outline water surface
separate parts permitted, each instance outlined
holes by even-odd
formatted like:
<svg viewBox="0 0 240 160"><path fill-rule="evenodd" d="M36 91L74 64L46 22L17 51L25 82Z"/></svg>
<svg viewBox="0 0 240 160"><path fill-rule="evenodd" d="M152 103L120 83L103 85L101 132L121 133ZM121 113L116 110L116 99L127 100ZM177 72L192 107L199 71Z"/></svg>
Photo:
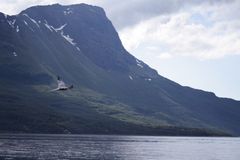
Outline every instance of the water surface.
<svg viewBox="0 0 240 160"><path fill-rule="evenodd" d="M228 138L184 137L169 137L147 136L116 136L94 135L30 135L0 135L0 159L7 160L55 160L53 159L62 160L136 160L240 160L240 138Z"/></svg>

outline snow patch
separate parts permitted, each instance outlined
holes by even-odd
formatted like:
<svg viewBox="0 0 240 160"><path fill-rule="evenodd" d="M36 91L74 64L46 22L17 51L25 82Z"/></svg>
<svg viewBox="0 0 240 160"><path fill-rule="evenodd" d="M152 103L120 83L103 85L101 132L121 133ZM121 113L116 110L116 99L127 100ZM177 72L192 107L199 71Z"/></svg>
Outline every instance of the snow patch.
<svg viewBox="0 0 240 160"><path fill-rule="evenodd" d="M68 15L73 13L74 12L70 9L72 8L67 8L67 10L63 12L65 14L63 15Z"/></svg>
<svg viewBox="0 0 240 160"><path fill-rule="evenodd" d="M136 61L136 62L140 64L141 64L141 60L140 62L137 58Z"/></svg>
<svg viewBox="0 0 240 160"><path fill-rule="evenodd" d="M71 44L74 46L76 46L76 43L72 41L74 41L75 40L68 35L65 35L63 30L67 25L67 23L66 23L61 26L57 28L54 28L51 26L56 32L61 31L61 36L65 39ZM80 48L78 47L75 48L79 51L80 51Z"/></svg>
<svg viewBox="0 0 240 160"><path fill-rule="evenodd" d="M57 31L59 31L64 29L64 28L67 24L66 22L65 24L61 26L58 28L53 28Z"/></svg>
<svg viewBox="0 0 240 160"><path fill-rule="evenodd" d="M74 46L77 44L73 42L75 40L68 35L65 35L63 30L67 24L67 23L63 25L58 28L52 28L56 31L61 31L61 36L65 39L71 44Z"/></svg>
<svg viewBox="0 0 240 160"><path fill-rule="evenodd" d="M3 13L5 18L6 20L8 16L8 15Z"/></svg>
<svg viewBox="0 0 240 160"><path fill-rule="evenodd" d="M143 68L142 62L137 59L136 58L136 62L139 67Z"/></svg>
<svg viewBox="0 0 240 160"><path fill-rule="evenodd" d="M66 39L68 42L74 46L77 44L73 42L75 40L73 39L68 35L64 35L63 30L61 33L62 37Z"/></svg>
<svg viewBox="0 0 240 160"><path fill-rule="evenodd" d="M28 26L29 29L33 32L35 31L30 27L29 27L28 23L24 20L24 24L27 26Z"/></svg>
<svg viewBox="0 0 240 160"><path fill-rule="evenodd" d="M54 28L51 26L51 24L50 26L46 20L43 20L45 21L44 25L47 27L45 28L48 28L52 33Z"/></svg>
<svg viewBox="0 0 240 160"><path fill-rule="evenodd" d="M9 20L7 21L9 25L13 28L14 28L14 25L16 21L16 19L11 20L13 21Z"/></svg>
<svg viewBox="0 0 240 160"><path fill-rule="evenodd" d="M27 17L35 24L36 24L37 27L40 28L39 24L33 19L26 14L22 14Z"/></svg>
<svg viewBox="0 0 240 160"><path fill-rule="evenodd" d="M144 67L142 65L138 63L137 65L142 68Z"/></svg>
<svg viewBox="0 0 240 160"><path fill-rule="evenodd" d="M17 32L21 31L20 30L18 25L17 24L16 31Z"/></svg>
<svg viewBox="0 0 240 160"><path fill-rule="evenodd" d="M47 28L52 32L51 26L49 26L49 25L45 23L44 25L47 27L45 28Z"/></svg>
<svg viewBox="0 0 240 160"><path fill-rule="evenodd" d="M148 81L152 81L152 79L150 78L148 78L144 80Z"/></svg>
<svg viewBox="0 0 240 160"><path fill-rule="evenodd" d="M13 56L15 56L16 58L17 54L16 52L15 52L13 52Z"/></svg>
<svg viewBox="0 0 240 160"><path fill-rule="evenodd" d="M129 75L129 79L132 80L133 80L133 77Z"/></svg>
<svg viewBox="0 0 240 160"><path fill-rule="evenodd" d="M27 27L28 25L28 24L24 19L24 23Z"/></svg>

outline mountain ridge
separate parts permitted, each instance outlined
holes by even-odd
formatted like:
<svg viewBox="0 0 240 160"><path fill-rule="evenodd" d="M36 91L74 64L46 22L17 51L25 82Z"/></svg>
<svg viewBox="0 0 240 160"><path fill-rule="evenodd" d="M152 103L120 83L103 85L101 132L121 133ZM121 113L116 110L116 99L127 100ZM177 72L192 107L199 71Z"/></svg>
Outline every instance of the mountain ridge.
<svg viewBox="0 0 240 160"><path fill-rule="evenodd" d="M182 86L160 75L153 69L127 52L122 44L117 32L103 10L99 7L84 4L63 6L56 4L55 5L31 7L21 12L16 16L0 16L1 23L0 28L0 49L2 53L0 57L0 64L1 84L6 84L9 88L2 86L1 95L8 96L10 100L0 104L6 111L1 114L13 115L17 113L8 110L7 106L14 106L20 104L23 108L44 106L44 110L40 110L42 119L50 118L49 123L55 127L59 125L72 133L85 133L75 128L81 127L94 133L100 133L94 130L103 124L101 131L111 126L112 122L126 126L132 126L149 127L176 128L176 130L196 128L212 130L233 135L239 135L240 131L237 127L240 119L240 102L228 99L219 98L213 93ZM55 75L61 75L65 81L76 86L72 92L58 93L47 93L55 84ZM28 90L26 94L32 102L28 105L23 102L20 89L11 88L12 85ZM27 118L32 111L27 109L26 114L21 112L20 119ZM52 120L50 116L45 115L56 113L58 118ZM38 96L44 102L34 103ZM15 121L10 116L3 121ZM94 116L100 117L99 123L94 120ZM84 124L78 124L78 119L83 119ZM25 126L29 128L37 123L31 123ZM116 128L112 127L108 133L112 133ZM12 100L12 94L19 100ZM89 117L84 114L81 110L85 110ZM46 126L48 122L40 122ZM173 130L167 134L175 134ZM49 126L41 129L49 129ZM153 128L154 132L160 133ZM74 112L79 112L76 116ZM117 129L119 133L122 129ZM89 125L93 123L98 125Z"/></svg>

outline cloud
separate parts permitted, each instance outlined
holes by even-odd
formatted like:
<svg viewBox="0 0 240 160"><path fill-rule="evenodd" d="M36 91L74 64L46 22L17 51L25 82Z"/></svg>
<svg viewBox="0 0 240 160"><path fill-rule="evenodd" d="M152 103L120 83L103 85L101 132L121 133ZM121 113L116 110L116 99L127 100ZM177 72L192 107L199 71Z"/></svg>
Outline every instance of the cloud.
<svg viewBox="0 0 240 160"><path fill-rule="evenodd" d="M238 12L240 8L239 0L234 2L225 4L223 3L215 5L204 4L182 10L175 14L165 14L157 16L144 20L137 24L125 28L120 31L120 35L124 45L130 52L143 52L141 54L146 54L150 53L155 55L155 57L162 58L166 57L170 58L176 56L185 56L194 57L201 60L221 58L230 55L240 55L240 17ZM149 45L156 48L153 50L149 49Z"/></svg>
<svg viewBox="0 0 240 160"><path fill-rule="evenodd" d="M162 15L167 15L175 13L177 13L185 8L199 5L203 4L214 5L224 3L229 3L233 1L231 0L166 0L147 0L149 1L143 0L130 0L126 1L110 0L104 0L98 4L102 6L107 9L106 10L110 18L111 19L112 19L114 24L116 28L120 30L124 28L129 26L134 25L148 19Z"/></svg>
<svg viewBox="0 0 240 160"><path fill-rule="evenodd" d="M163 59L171 59L172 57L172 55L168 53L161 53L158 57L158 58Z"/></svg>

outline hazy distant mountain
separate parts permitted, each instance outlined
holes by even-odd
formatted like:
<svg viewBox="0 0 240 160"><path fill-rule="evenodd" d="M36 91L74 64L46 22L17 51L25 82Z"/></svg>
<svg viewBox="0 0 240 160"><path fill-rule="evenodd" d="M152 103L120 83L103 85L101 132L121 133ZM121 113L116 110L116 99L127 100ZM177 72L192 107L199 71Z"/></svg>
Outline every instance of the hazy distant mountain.
<svg viewBox="0 0 240 160"><path fill-rule="evenodd" d="M157 74L157 72L142 61L137 59L125 50L113 25L107 18L103 9L98 7L84 4L64 6L57 4L48 6L37 6L29 8L14 16L10 16L0 13L0 132L67 133L127 134L187 135L221 135L225 134L240 135L240 102L230 99L216 97L214 93L207 92L182 86ZM56 78L58 74L68 83L74 85L74 90L63 92L48 92L56 86Z"/></svg>

